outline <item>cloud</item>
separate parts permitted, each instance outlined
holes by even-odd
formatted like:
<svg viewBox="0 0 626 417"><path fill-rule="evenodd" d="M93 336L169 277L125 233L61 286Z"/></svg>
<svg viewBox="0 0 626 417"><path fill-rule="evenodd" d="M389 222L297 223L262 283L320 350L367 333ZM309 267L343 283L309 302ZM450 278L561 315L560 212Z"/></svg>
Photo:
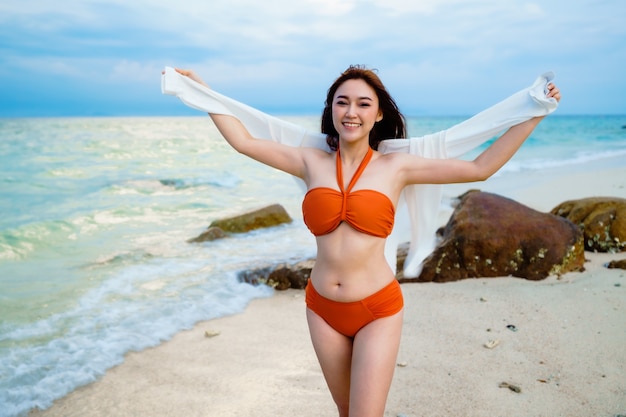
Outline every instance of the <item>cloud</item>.
<svg viewBox="0 0 626 417"><path fill-rule="evenodd" d="M24 83L32 82L42 89L61 83L77 91L89 84L91 99L100 85L103 95L133 87L134 97L122 97L126 104L158 89L159 72L165 64L196 68L215 87L271 109L301 109L304 103L317 103L338 73L350 64L363 64L380 69L380 75L413 111L443 113L450 111L470 113L524 84L541 72L551 68L575 95L561 105L564 110L591 112L612 110L626 112L624 78L621 74L626 58L626 29L623 23L626 4L620 0L587 1L511 2L492 0L429 0L410 2L402 0L316 0L259 2L255 0L189 0L183 4L162 0L119 1L67 0L62 7L46 0L31 0L27 2L3 2L0 6L0 73L10 86L0 104L0 111L18 106L11 96L24 95ZM589 94L594 88L589 76L600 73L612 88L601 101ZM491 85L495 94L475 95L484 85ZM416 100L428 96L430 108Z"/></svg>

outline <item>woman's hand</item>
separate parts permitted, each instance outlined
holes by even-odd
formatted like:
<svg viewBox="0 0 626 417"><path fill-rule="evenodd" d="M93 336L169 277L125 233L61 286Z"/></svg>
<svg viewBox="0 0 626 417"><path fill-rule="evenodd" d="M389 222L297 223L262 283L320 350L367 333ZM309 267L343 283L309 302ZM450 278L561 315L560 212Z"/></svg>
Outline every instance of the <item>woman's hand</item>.
<svg viewBox="0 0 626 417"><path fill-rule="evenodd" d="M207 87L209 87L201 78L200 76L196 74L193 70L189 70L177 68L175 68L175 71L182 75L187 77Z"/></svg>
<svg viewBox="0 0 626 417"><path fill-rule="evenodd" d="M553 98L558 102L560 102L561 96L559 88L553 83L548 83L547 87L548 91L547 95L545 95L549 98Z"/></svg>

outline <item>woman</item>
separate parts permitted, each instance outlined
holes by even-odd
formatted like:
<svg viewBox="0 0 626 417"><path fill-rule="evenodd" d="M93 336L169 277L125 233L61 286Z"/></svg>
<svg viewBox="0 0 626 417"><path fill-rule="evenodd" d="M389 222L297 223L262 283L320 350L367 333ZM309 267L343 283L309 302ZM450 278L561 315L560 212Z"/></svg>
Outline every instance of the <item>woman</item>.
<svg viewBox="0 0 626 417"><path fill-rule="evenodd" d="M326 381L341 416L382 416L392 379L399 347L403 313L403 302L400 287L384 255L385 238L389 235L393 226L395 208L404 187L411 184L439 184L486 180L508 161L543 118L536 117L512 127L473 161L427 159L404 153L382 154L376 151L381 140L406 137L404 118L376 74L368 69L352 66L345 71L329 89L322 118L322 132L326 134L330 152L314 148L294 147L252 137L240 121L230 115L210 114L219 131L234 149L258 161L303 179L308 190L303 202L304 221L316 237L317 259L306 290L307 320L313 345ZM550 82L547 96L560 101L560 91ZM179 73L205 85L193 71L177 69Z"/></svg>

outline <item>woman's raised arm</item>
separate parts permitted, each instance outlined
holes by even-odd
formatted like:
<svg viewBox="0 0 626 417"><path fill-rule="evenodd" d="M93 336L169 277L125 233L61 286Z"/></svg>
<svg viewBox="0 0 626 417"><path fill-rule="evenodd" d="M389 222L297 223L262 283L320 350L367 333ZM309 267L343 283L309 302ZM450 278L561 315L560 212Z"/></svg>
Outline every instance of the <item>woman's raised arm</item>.
<svg viewBox="0 0 626 417"><path fill-rule="evenodd" d="M227 142L237 151L260 162L278 169L300 178L304 178L305 172L304 152L306 152L306 148L290 146L267 140L254 138L240 121L235 116L208 113L218 129ZM177 72L207 87L209 86L192 70L188 70L176 68Z"/></svg>
<svg viewBox="0 0 626 417"><path fill-rule="evenodd" d="M490 177L502 167L517 151L544 117L543 116L533 118L511 127L473 161L466 161L454 159L420 159L416 164L414 158L403 158L404 162L402 170L405 175L405 183L410 184L429 183L438 184L483 181ZM554 84L549 83L547 97L560 101L561 96L560 91Z"/></svg>

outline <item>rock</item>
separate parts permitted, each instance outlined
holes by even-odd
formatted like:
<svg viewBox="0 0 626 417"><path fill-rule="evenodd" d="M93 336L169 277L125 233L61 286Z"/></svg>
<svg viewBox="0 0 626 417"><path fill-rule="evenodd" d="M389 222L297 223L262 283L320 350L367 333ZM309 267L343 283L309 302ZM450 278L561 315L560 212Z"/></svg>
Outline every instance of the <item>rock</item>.
<svg viewBox="0 0 626 417"><path fill-rule="evenodd" d="M289 288L300 289L304 289L308 281L312 269L316 259L309 259L293 264L282 263L276 266L266 266L251 270L240 272L238 276L241 281L256 285L262 284L271 286L277 290L285 290Z"/></svg>
<svg viewBox="0 0 626 417"><path fill-rule="evenodd" d="M509 199L494 194L477 191L472 191L460 196L460 202L442 232L442 240L432 253L424 262L423 270L417 278L403 278L400 282L448 282L467 278L512 276L534 280L543 279L550 275L560 275L566 272L584 270L584 249L582 232L577 226L568 220L552 214L539 212Z"/></svg>
<svg viewBox="0 0 626 417"><path fill-rule="evenodd" d="M306 286L315 262L314 260L300 261L294 265L284 264L276 268L268 275L267 284L272 286L278 290L282 290L290 288L299 289L304 289Z"/></svg>
<svg viewBox="0 0 626 417"><path fill-rule="evenodd" d="M206 338L210 338L215 337L220 335L221 333L220 331L212 330L206 330L204 334L204 335Z"/></svg>
<svg viewBox="0 0 626 417"><path fill-rule="evenodd" d="M501 382L499 385L500 388L507 388L512 391L516 393L521 393L521 388L518 386L514 384L511 384L507 382Z"/></svg>
<svg viewBox="0 0 626 417"><path fill-rule="evenodd" d="M196 237L188 240L189 243L196 243L217 240L228 236L226 232L235 233L242 233L261 228L265 228L275 226L284 223L290 223L292 220L284 208L280 204L275 204L257 210L232 217L213 221L203 233Z"/></svg>
<svg viewBox="0 0 626 417"><path fill-rule="evenodd" d="M626 269L626 259L622 259L620 260L614 260L609 262L606 266L610 269Z"/></svg>
<svg viewBox="0 0 626 417"><path fill-rule="evenodd" d="M492 349L499 345L500 343L501 342L497 339L492 339L484 343L484 347L489 348L487 349Z"/></svg>
<svg viewBox="0 0 626 417"><path fill-rule="evenodd" d="M551 213L566 218L583 229L586 250L601 252L616 252L626 250L626 199L611 197L594 197L567 201L552 209Z"/></svg>
<svg viewBox="0 0 626 417"><path fill-rule="evenodd" d="M410 247L410 243L406 242L398 245L396 263L396 278L401 282L403 282L404 275L403 274L403 269L406 258Z"/></svg>
<svg viewBox="0 0 626 417"><path fill-rule="evenodd" d="M207 241L211 241L222 238L227 237L226 233L222 229L218 227L209 227L208 229L195 238L190 239L186 242L191 243L199 243Z"/></svg>
<svg viewBox="0 0 626 417"><path fill-rule="evenodd" d="M268 265L252 269L240 271L237 276L240 282L248 283L254 285L263 285L267 284L267 278L276 266Z"/></svg>
<svg viewBox="0 0 626 417"><path fill-rule="evenodd" d="M280 224L293 222L291 218L283 207L277 203L257 210L240 215L228 218L216 220L211 223L209 227L218 227L226 232L235 233L242 233L261 228L265 228L275 226Z"/></svg>

